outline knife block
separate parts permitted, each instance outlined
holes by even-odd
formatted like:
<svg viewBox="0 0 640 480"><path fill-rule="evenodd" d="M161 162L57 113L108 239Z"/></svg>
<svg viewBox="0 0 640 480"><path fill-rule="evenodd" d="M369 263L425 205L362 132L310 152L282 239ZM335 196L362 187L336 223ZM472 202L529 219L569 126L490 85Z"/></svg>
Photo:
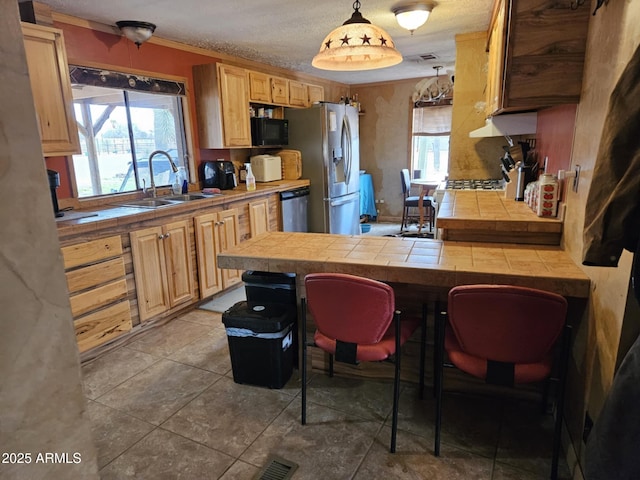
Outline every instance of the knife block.
<svg viewBox="0 0 640 480"><path fill-rule="evenodd" d="M507 198L515 201L516 196L517 184L517 177L518 173L516 168L507 173L510 181L506 183L505 190L505 198Z"/></svg>

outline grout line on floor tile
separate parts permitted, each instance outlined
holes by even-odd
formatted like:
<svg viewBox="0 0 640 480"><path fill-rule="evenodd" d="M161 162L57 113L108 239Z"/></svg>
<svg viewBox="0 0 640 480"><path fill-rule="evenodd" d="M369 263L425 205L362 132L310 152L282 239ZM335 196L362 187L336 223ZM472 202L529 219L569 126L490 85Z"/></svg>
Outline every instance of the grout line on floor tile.
<svg viewBox="0 0 640 480"><path fill-rule="evenodd" d="M99 473L110 465L136 445L146 438L152 433L158 429L159 427L155 425L151 424L154 428L135 442L122 452L110 461L104 465L100 469ZM140 420L139 418L132 415L129 415ZM119 409L118 412L123 413ZM149 423L148 421L144 423ZM111 408L113 407L108 407Z"/></svg>
<svg viewBox="0 0 640 480"><path fill-rule="evenodd" d="M155 361L136 373L129 377L125 379L97 397L92 399L88 397L87 398L94 401L98 401L98 400L123 384L139 375L145 371L149 368L155 365L160 361L163 360L163 357L157 357L154 355L148 354L145 352L141 352L137 350L131 349L140 353L144 353L154 358Z"/></svg>

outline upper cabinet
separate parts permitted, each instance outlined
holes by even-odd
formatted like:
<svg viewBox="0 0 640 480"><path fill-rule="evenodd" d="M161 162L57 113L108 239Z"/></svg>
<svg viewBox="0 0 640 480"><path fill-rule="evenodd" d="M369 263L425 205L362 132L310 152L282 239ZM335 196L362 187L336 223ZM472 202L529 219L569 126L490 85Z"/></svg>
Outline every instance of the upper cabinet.
<svg viewBox="0 0 640 480"><path fill-rule="evenodd" d="M56 156L80 153L80 147L77 127L73 111L73 102L63 35L62 31L53 28L27 23L22 23L22 30L31 86L40 134L43 152L45 156Z"/></svg>
<svg viewBox="0 0 640 480"><path fill-rule="evenodd" d="M199 138L201 147L210 149L229 148L245 148L251 146L250 116L250 104L269 105L276 105L280 107L309 107L312 103L324 100L324 90L322 86L312 85L238 67L222 64L206 64L193 67ZM283 117L282 108L275 114L277 119Z"/></svg>
<svg viewBox="0 0 640 480"><path fill-rule="evenodd" d="M289 103L291 106L304 107L309 107L308 89L307 85L303 83L295 81L289 81Z"/></svg>
<svg viewBox="0 0 640 480"><path fill-rule="evenodd" d="M488 42L489 56L487 94L487 114L533 110L560 104L578 103L580 98L587 34L590 12L586 5L581 5L575 10L571 8L572 0L496 0L490 25Z"/></svg>
<svg viewBox="0 0 640 480"><path fill-rule="evenodd" d="M308 102L309 106L317 102L324 101L324 89L322 86L312 85L307 86L308 97L309 101Z"/></svg>
<svg viewBox="0 0 640 480"><path fill-rule="evenodd" d="M272 102L271 103L283 105L289 105L289 81L286 79L278 77L271 77Z"/></svg>
<svg viewBox="0 0 640 480"><path fill-rule="evenodd" d="M197 112L197 120L200 143L201 148L228 148L247 147L251 146L251 137L249 111L249 78L245 69L238 67L221 64L207 64L193 67Z"/></svg>
<svg viewBox="0 0 640 480"><path fill-rule="evenodd" d="M249 76L250 98L250 102L267 103L271 103L271 95L270 76L263 73L249 71L248 76Z"/></svg>

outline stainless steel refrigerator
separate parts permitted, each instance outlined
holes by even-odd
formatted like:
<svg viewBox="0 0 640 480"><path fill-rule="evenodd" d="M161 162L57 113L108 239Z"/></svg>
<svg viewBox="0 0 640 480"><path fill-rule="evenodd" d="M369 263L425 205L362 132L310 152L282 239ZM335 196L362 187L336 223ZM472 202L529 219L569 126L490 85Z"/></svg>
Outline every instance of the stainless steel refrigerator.
<svg viewBox="0 0 640 480"><path fill-rule="evenodd" d="M308 207L308 226L310 232L360 235L359 214L359 140L358 113L356 108L344 104L322 103L307 109L288 109L285 116L289 121L289 148L302 151L302 177L310 180L310 193Z"/></svg>

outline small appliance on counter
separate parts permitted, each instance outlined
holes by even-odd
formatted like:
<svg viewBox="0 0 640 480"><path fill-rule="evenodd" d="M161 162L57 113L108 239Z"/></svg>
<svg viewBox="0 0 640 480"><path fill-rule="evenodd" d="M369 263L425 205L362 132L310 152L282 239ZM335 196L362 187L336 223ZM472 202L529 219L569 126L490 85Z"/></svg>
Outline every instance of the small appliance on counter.
<svg viewBox="0 0 640 480"><path fill-rule="evenodd" d="M235 172L235 167L231 161L207 161L202 163L201 170L201 179L203 188L218 188L221 190L227 190L235 188L237 185L237 178Z"/></svg>
<svg viewBox="0 0 640 480"><path fill-rule="evenodd" d="M53 206L53 209L55 217L63 217L64 213L60 211L57 199L57 195L56 190L60 184L59 173L56 171L47 169L47 172Z"/></svg>
<svg viewBox="0 0 640 480"><path fill-rule="evenodd" d="M282 164L280 156L269 155L263 154L263 155L250 156L251 168L257 182L269 182L283 179L282 178Z"/></svg>

